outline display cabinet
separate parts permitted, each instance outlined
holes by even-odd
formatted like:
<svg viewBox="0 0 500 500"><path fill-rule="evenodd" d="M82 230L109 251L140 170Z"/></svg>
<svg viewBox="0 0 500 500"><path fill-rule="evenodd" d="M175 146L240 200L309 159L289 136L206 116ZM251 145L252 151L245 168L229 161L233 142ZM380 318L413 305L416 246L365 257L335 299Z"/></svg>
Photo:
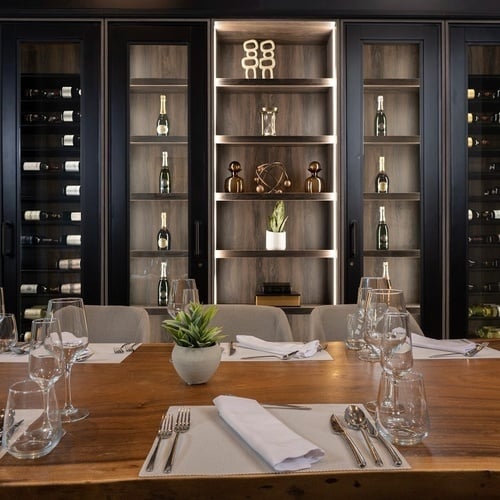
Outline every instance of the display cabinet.
<svg viewBox="0 0 500 500"><path fill-rule="evenodd" d="M500 120L500 27L493 25L468 26L458 24L450 26L450 111L451 115L450 180L451 229L450 252L450 332L455 337L500 338Z"/></svg>
<svg viewBox="0 0 500 500"><path fill-rule="evenodd" d="M430 336L442 336L442 291L441 198L441 119L440 26L436 24L390 23L348 23L344 24L345 48L345 171L346 187L344 203L345 211L344 265L345 273L344 302L355 302L360 276L382 276L384 262L388 263L392 285L404 291L408 309L418 318L425 333ZM376 131L375 120L379 95L383 99L386 130L381 132ZM385 223L388 230L388 241L380 242L380 220L381 206L385 212ZM390 183L377 187L377 177L382 162Z"/></svg>
<svg viewBox="0 0 500 500"><path fill-rule="evenodd" d="M166 263L168 280L186 276L196 279L202 301L207 303L209 274L208 257L208 94L208 75L207 64L208 28L205 22L154 23L110 22L108 26L109 60L114 64L109 76L110 143L109 264L109 303L144 306L153 316L166 316L166 307L158 305L158 287L162 263ZM161 213L166 213L170 242L165 246L158 246L157 235L161 228ZM168 131L163 120L159 120L161 96L165 96ZM168 158L169 181L167 188L166 167L160 180L165 152Z"/></svg>
<svg viewBox="0 0 500 500"><path fill-rule="evenodd" d="M99 86L100 23L26 23L6 23L2 28L2 130L3 144L2 189L3 193L2 252L7 309L18 316L20 339L29 328L32 319L43 316L50 298L67 295L81 295L87 303L101 303L101 198Z"/></svg>
<svg viewBox="0 0 500 500"><path fill-rule="evenodd" d="M213 27L214 46L213 119L214 264L214 296L217 303L256 303L256 293L264 282L288 283L300 296L300 307L286 307L286 313L307 312L314 304L335 303L338 291L337 246L337 135L336 25L331 22L293 21L215 21ZM266 223L277 201L283 201L288 218L286 222L286 247L270 251L266 245ZM275 119L274 131L266 130L265 118ZM234 162L238 164L238 183L234 184Z"/></svg>

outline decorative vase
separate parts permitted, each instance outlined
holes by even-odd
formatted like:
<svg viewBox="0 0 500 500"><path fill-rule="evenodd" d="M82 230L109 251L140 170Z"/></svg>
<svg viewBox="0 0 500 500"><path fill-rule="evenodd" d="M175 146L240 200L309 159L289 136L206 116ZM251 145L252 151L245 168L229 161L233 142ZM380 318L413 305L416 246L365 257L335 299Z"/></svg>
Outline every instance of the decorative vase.
<svg viewBox="0 0 500 500"><path fill-rule="evenodd" d="M286 250L286 231L280 232L274 232L266 230L266 250Z"/></svg>
<svg viewBox="0 0 500 500"><path fill-rule="evenodd" d="M172 363L178 375L189 385L201 384L205 383L210 379L217 369L220 363L222 353L221 348L218 344L208 347L197 348L183 347L175 344L172 353Z"/></svg>
<svg viewBox="0 0 500 500"><path fill-rule="evenodd" d="M311 174L305 181L305 192L310 193L318 193L322 192L323 185L323 181L318 175L321 170L320 162L314 161L309 164L308 170Z"/></svg>
<svg viewBox="0 0 500 500"><path fill-rule="evenodd" d="M238 174L241 170L241 166L239 162L233 160L229 165L228 169L231 173L231 176L227 177L224 182L224 188L225 192L232 193L240 193L244 192L244 183L242 178Z"/></svg>

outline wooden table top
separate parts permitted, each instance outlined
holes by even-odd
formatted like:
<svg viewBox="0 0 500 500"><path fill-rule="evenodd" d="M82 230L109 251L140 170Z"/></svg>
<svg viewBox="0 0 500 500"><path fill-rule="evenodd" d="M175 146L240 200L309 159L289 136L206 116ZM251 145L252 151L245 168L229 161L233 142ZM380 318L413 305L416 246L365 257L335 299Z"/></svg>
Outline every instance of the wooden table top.
<svg viewBox="0 0 500 500"><path fill-rule="evenodd" d="M343 343L331 343L329 349L334 361L274 362L223 362L211 380L205 385L187 386L177 376L170 361L171 344L145 344L120 364L76 364L72 379L74 405L90 408L90 417L82 421L65 425L66 435L50 454L37 460L19 460L7 454L0 460L0 498L44 498L77 500L81 498L215 498L219 499L334 498L348 493L349 498L388 498L401 488L405 498L498 498L500 487L500 391L498 382L500 359L416 360L415 369L424 373L431 421L430 436L420 445L400 448L411 466L411 470L296 473L217 477L182 477L138 478L139 470L152 444L162 412L170 405L211 405L214 397L227 393L273 403L345 403L366 401L375 397L381 368L377 365L359 361L354 352L346 350ZM0 404L4 404L8 385L26 376L27 366L23 363L0 363Z"/></svg>

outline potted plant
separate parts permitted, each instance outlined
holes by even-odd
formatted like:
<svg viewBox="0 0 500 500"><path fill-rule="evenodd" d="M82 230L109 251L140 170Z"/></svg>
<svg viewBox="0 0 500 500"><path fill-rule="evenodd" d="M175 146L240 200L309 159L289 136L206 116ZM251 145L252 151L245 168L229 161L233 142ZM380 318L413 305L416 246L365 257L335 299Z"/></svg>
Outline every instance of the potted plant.
<svg viewBox="0 0 500 500"><path fill-rule="evenodd" d="M188 385L206 383L215 372L220 362L221 354L221 349L218 343L223 337L220 327L210 326L210 322L218 310L215 305L206 306L196 303L190 303L184 311L179 311L174 319L162 321L162 325L172 337L175 344L172 353L172 362L177 373Z"/></svg>
<svg viewBox="0 0 500 500"><path fill-rule="evenodd" d="M285 213L285 205L282 200L278 200L276 203L270 216L268 216L266 234L266 250L286 250L286 233L284 228L288 218Z"/></svg>

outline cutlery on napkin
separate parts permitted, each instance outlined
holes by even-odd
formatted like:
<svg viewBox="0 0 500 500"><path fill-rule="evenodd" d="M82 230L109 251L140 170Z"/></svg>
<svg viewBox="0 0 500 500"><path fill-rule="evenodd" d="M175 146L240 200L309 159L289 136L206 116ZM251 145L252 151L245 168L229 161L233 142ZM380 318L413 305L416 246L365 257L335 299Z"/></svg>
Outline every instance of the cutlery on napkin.
<svg viewBox="0 0 500 500"><path fill-rule="evenodd" d="M306 344L294 342L274 342L266 341L254 336L244 335L237 335L236 338L239 346L259 351L282 356L287 354L293 351L297 351L294 357L297 358L304 358L312 356L318 352L320 345L319 340L314 340L307 343Z"/></svg>
<svg viewBox="0 0 500 500"><path fill-rule="evenodd" d="M256 400L232 396L220 395L213 400L221 418L255 451L270 465L277 471L292 471L310 468L312 464L320 460L326 454L321 448L297 434L259 404Z"/></svg>
<svg viewBox="0 0 500 500"><path fill-rule="evenodd" d="M476 348L476 344L472 342L464 342L460 340L443 340L435 339L412 333L412 344L413 346L437 350L461 354L464 355L469 351Z"/></svg>

